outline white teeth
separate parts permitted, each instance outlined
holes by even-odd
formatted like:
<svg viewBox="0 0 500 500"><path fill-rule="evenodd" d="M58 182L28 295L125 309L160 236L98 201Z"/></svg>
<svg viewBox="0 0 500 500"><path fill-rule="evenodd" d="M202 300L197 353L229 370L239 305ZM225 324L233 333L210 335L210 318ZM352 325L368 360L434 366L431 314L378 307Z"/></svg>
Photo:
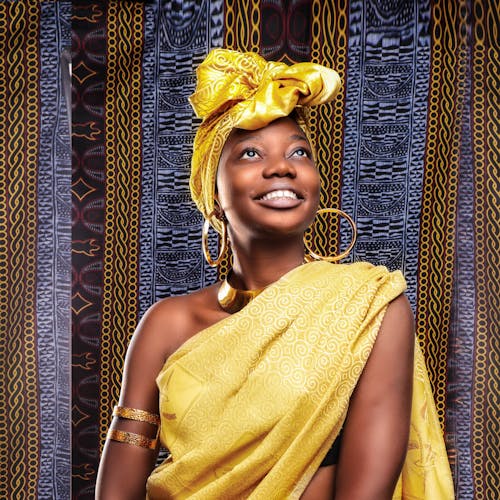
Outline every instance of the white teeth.
<svg viewBox="0 0 500 500"><path fill-rule="evenodd" d="M298 199L297 195L292 191L288 190L277 190L269 193L268 193L261 198L263 200L269 200L281 198L287 198Z"/></svg>

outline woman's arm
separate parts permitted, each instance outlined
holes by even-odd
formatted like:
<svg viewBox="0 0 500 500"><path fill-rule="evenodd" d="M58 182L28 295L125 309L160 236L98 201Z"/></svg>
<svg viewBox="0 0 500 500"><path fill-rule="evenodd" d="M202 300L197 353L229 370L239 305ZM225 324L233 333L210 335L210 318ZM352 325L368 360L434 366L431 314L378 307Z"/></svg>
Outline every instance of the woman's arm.
<svg viewBox="0 0 500 500"><path fill-rule="evenodd" d="M389 304L372 351L351 399L343 433L342 446L337 467L334 499L339 500L390 500L392 495L406 455L410 421L412 393L414 339L414 321L410 306L405 296L401 295Z"/></svg>
<svg viewBox="0 0 500 500"><path fill-rule="evenodd" d="M155 380L164 363L166 350L164 305L157 304L150 309L138 325L128 349L125 361L119 406L143 410L158 415L158 391ZM145 498L146 492L146 481L154 466L158 453L158 447L153 450L130 444L107 439L103 451L98 472L95 499L100 500L121 500ZM137 434L153 439L156 435L156 426L147 423L117 417L113 417L110 428Z"/></svg>

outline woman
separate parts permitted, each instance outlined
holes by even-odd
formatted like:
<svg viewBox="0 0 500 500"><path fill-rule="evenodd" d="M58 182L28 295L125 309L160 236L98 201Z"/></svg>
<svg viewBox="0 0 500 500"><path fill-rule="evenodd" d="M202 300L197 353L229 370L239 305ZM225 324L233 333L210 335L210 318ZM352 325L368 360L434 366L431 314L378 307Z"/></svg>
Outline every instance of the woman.
<svg viewBox="0 0 500 500"><path fill-rule="evenodd" d="M165 299L152 306L139 323L127 353L121 394L102 457L97 486L97 499L171 498L220 498L387 499L403 495L432 499L454 497L444 447L420 353L414 358L413 314L403 293L405 284L401 274L368 264L334 265L324 262L305 263L303 233L314 219L319 203L319 178L311 145L305 107L332 101L341 83L335 71L308 62L291 66L267 62L256 54L214 49L198 70L198 87L190 102L203 120L195 139L191 181L192 196L207 220L230 240L234 264L227 280L185 296ZM157 431L172 455L152 473L158 450Z"/></svg>

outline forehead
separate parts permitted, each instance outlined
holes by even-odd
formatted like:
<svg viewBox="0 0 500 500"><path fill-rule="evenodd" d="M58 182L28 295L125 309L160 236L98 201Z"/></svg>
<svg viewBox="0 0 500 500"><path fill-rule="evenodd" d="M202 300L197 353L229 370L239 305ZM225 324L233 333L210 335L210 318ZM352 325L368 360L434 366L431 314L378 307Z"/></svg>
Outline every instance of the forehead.
<svg viewBox="0 0 500 500"><path fill-rule="evenodd" d="M294 138L302 138L307 141L306 135L304 132L294 119L289 117L286 117L275 120L266 126L256 130L247 130L235 128L231 131L225 144L225 147L231 144L238 143L250 138L264 139L268 136L280 133L287 135L294 136Z"/></svg>

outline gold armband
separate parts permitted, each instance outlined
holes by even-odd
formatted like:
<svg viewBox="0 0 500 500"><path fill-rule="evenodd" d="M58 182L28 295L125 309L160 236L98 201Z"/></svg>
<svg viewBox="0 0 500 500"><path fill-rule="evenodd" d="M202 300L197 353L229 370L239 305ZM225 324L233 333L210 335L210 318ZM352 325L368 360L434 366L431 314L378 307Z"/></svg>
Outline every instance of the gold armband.
<svg viewBox="0 0 500 500"><path fill-rule="evenodd" d="M126 431L123 431L115 429L110 429L107 437L108 439L149 449L154 450L156 449L157 438L152 439L142 435Z"/></svg>
<svg viewBox="0 0 500 500"><path fill-rule="evenodd" d="M143 410L125 407L115 406L113 412L113 416L126 419L147 423L156 426L157 430L155 438L150 438L146 436L127 431L123 431L116 429L110 429L107 436L108 439L153 450L156 449L160 427L160 416Z"/></svg>
<svg viewBox="0 0 500 500"><path fill-rule="evenodd" d="M143 422L148 423L152 425L159 426L160 424L160 416L156 414L151 413L144 410L119 406L115 406L113 411L113 415L121 418Z"/></svg>

